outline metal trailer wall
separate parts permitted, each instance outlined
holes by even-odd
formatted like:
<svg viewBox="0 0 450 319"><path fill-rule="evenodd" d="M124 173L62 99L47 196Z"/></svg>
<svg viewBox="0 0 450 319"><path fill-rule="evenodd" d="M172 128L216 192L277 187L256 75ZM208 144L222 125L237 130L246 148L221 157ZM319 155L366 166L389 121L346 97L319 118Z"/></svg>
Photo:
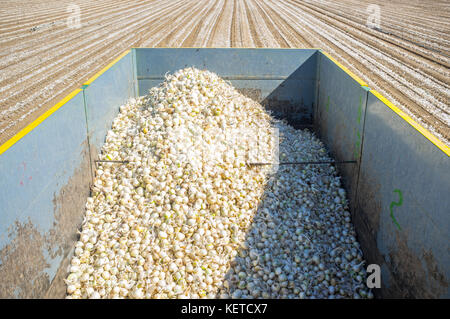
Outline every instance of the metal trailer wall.
<svg viewBox="0 0 450 319"><path fill-rule="evenodd" d="M200 69L206 69L216 73L224 79L229 81L244 94L263 104L271 110L275 116L284 117L289 114L290 123L297 127L313 126L313 109L316 98L315 96L317 60L318 52L314 49L250 49L216 48L137 48L132 49L135 55L138 86L138 95L145 95L151 87L155 86L162 82L166 73L171 73L179 69L193 66Z"/></svg>
<svg viewBox="0 0 450 319"><path fill-rule="evenodd" d="M361 155L361 145L368 89L365 83L354 75L344 69L326 55L322 53L319 57L318 72L319 83L317 88L318 94L317 106L314 119L316 130L322 140L327 146L332 156L339 161L348 161L353 160L358 162ZM357 164L350 163L337 165L343 180L348 196L350 207L353 208L355 203L359 165Z"/></svg>
<svg viewBox="0 0 450 319"><path fill-rule="evenodd" d="M380 265L382 282L381 296L389 298L449 298L450 260L449 250L450 236L450 165L448 149L438 142L441 149L431 142L426 136L433 138L428 132L420 133L414 122L408 123L400 115L407 117L376 92L372 91L368 94L358 188L358 196L354 216L361 243L365 249L365 256L369 261Z"/></svg>
<svg viewBox="0 0 450 319"><path fill-rule="evenodd" d="M89 192L93 164L119 107L130 97L146 94L149 88L161 83L166 73L189 66L209 69L228 80L245 94L270 107L276 116L285 117L296 127L310 127L314 125L336 160L356 159L357 163L338 166L348 193L355 226L368 263L376 263L382 266L382 287L379 295L385 297L448 297L449 262L448 258L449 200L449 148L400 113L393 106L324 52L313 49L172 49L158 48L127 51L74 92L0 148L0 279L0 298L64 297L65 286L62 280L67 274L67 266L84 210L84 204Z"/></svg>
<svg viewBox="0 0 450 319"><path fill-rule="evenodd" d="M75 232L82 220L83 207L89 192L89 168L88 146L86 138L86 121L84 109L83 94L82 90L77 90L72 98L0 156L0 298L37 298L60 293L59 288L51 285L58 272L77 239Z"/></svg>
<svg viewBox="0 0 450 319"><path fill-rule="evenodd" d="M84 213L84 207L90 190L92 161L90 157L96 155L100 148L113 119L118 112L119 106L134 94L135 88L132 60L132 54L126 52L83 85L83 89L76 90L35 121L9 141L0 147L0 298L62 298L65 294L66 286L63 280L67 275L67 269Z"/></svg>
<svg viewBox="0 0 450 319"><path fill-rule="evenodd" d="M449 246L450 214L450 173L449 148L412 120L375 91L369 89L365 83L342 67L324 51L319 58L319 74L318 101L315 120L319 135L337 160L357 160L357 164L339 164L339 170L348 191L353 220L364 255L369 264L378 264L381 268L381 289L374 289L377 296L387 298L450 298L449 288L450 268Z"/></svg>
<svg viewBox="0 0 450 319"><path fill-rule="evenodd" d="M104 69L104 73L101 71L87 82L84 85L84 90L88 129L89 133L89 140L91 155L92 171L95 167L94 162L97 158L103 144L108 131L111 127L112 122L119 112L119 107L124 104L131 97L136 97L136 92L135 69L133 55L130 51L126 51L108 66Z"/></svg>

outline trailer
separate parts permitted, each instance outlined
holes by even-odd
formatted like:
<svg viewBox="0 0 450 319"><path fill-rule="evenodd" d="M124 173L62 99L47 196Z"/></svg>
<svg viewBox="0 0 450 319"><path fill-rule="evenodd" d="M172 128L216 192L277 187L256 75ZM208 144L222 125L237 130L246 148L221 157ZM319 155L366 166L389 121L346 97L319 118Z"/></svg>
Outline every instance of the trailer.
<svg viewBox="0 0 450 319"><path fill-rule="evenodd" d="M163 82L165 73L192 66L214 72L245 94L271 110L275 116L287 119L294 127L314 129L336 161L344 163L336 164L347 191L353 222L367 263L381 266L381 287L373 290L376 296L382 298L449 298L450 258L449 252L450 208L450 148L381 95L323 51L318 49L150 48L134 48L123 53L107 66L0 147L0 298L64 298L66 289L64 281L82 220L100 149L119 109L128 99L146 94L150 88Z"/></svg>

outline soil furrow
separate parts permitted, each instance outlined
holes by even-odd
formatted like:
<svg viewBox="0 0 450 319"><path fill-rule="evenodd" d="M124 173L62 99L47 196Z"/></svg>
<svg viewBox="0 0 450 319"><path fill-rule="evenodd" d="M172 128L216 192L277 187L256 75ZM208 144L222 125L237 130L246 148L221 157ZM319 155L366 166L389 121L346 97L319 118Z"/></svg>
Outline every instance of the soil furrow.
<svg viewBox="0 0 450 319"><path fill-rule="evenodd" d="M322 48L399 107L450 145L450 13L449 1L363 0L316 0L187 0L181 1L159 0L154 1L140 0L101 0L95 2L84 0L3 0L0 10L0 144L10 137L86 80L124 50L132 46L185 47L305 47ZM78 29L69 29L66 24L69 3L80 6L82 27ZM380 29L367 27L368 5L377 5L380 9Z"/></svg>
<svg viewBox="0 0 450 319"><path fill-rule="evenodd" d="M433 123L432 127L448 141L450 136L447 124L441 121L420 105L413 101L401 90L396 88L395 85L382 85L392 80L391 75L381 71L375 66L370 65L368 66L361 62L366 61L364 56L354 51L351 47L338 45L339 41L331 37L323 30L318 28L317 23L313 22L305 26L305 22L309 21L308 17L304 15L304 13L301 9L290 6L286 7L286 3L283 3L284 9L286 16L295 16L302 25L303 30L309 29L315 42L317 42L317 46L323 48L328 51L344 64L348 66L356 74L366 80L371 88L374 88L390 97L394 97L399 107L410 110L417 117L427 123ZM304 18L298 19L299 16Z"/></svg>

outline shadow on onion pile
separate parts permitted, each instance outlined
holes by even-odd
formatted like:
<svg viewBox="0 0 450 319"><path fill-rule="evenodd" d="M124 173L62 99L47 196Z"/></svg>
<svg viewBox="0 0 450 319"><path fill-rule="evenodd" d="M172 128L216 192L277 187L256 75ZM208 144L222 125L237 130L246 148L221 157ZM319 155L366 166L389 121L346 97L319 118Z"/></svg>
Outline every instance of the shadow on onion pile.
<svg viewBox="0 0 450 319"><path fill-rule="evenodd" d="M350 217L344 191L340 185L340 180L333 166L329 165L294 166L292 165L280 166L277 172L272 176L267 184L261 201L245 239L231 265L219 290L217 297L225 298L373 298L373 293L366 287L366 274L362 255ZM280 159L292 160L289 153L292 147L287 140L280 140ZM314 160L325 159L325 153L323 158L312 155L302 160ZM323 143L316 143L323 148ZM312 133L304 131L307 135Z"/></svg>

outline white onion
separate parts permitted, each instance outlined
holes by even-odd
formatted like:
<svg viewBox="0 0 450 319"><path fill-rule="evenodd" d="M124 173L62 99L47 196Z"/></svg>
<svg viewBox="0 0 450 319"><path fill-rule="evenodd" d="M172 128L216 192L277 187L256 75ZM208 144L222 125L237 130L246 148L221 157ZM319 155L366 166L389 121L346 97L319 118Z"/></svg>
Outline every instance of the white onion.
<svg viewBox="0 0 450 319"><path fill-rule="evenodd" d="M310 131L296 130L283 121L276 120L259 104L244 96L213 73L188 67L168 76L162 85L151 89L148 96L130 100L120 111L107 135L100 160L130 161L126 164L100 163L92 189L94 196L87 199L85 219L66 282L68 298L318 298L373 297L372 293L360 284L365 275L362 257L350 219L344 190L334 168L327 166L280 166L275 174L271 165L247 167L248 161L275 162L277 140L274 127L280 132L280 159L284 161L329 160L323 145Z"/></svg>

